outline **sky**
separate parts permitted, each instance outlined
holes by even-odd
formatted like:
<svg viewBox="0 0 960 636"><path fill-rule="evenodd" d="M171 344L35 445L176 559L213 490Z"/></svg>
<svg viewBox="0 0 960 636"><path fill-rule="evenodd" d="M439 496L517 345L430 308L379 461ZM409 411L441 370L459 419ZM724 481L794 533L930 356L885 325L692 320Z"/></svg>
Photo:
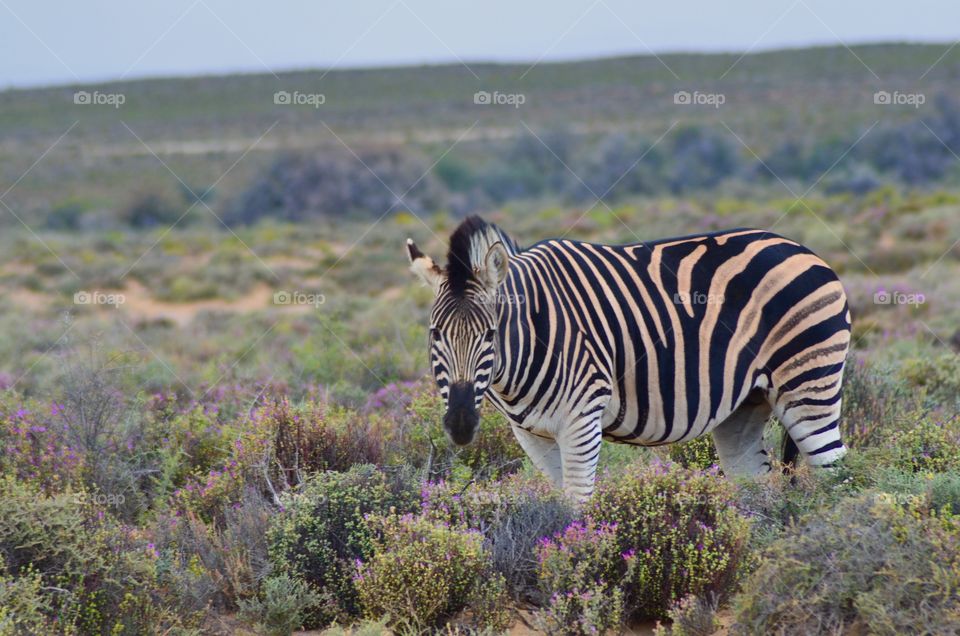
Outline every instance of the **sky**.
<svg viewBox="0 0 960 636"><path fill-rule="evenodd" d="M266 73L305 68L343 68L486 61L545 61L670 52L741 52L816 45L899 41L940 43L945 49L960 38L960 3L950 0L758 0L645 2L638 0L279 0L268 2L247 0L0 0L0 88L84 83L142 77L203 75L241 72Z"/></svg>

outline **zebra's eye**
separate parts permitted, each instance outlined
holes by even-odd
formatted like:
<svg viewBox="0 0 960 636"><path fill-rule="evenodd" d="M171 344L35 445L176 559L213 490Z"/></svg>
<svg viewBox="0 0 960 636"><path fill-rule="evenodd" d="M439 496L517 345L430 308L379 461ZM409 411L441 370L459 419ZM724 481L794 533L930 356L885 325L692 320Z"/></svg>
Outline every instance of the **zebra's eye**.
<svg viewBox="0 0 960 636"><path fill-rule="evenodd" d="M439 342L441 338L441 335L438 329L434 328L433 327L430 331L430 333L431 339L435 342Z"/></svg>
<svg viewBox="0 0 960 636"><path fill-rule="evenodd" d="M496 334L496 329L489 329L485 334L484 338L487 342L491 341L495 338Z"/></svg>

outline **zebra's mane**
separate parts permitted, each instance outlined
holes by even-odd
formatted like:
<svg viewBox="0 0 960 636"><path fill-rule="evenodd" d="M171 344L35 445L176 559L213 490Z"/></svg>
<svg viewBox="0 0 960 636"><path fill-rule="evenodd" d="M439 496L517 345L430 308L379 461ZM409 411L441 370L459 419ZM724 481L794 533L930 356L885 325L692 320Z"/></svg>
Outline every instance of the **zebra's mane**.
<svg viewBox="0 0 960 636"><path fill-rule="evenodd" d="M500 241L510 255L518 253L520 248L508 235L495 225L488 223L478 216L473 215L466 218L451 235L446 268L448 286L453 296L464 297L469 281L477 281L475 272L483 266L488 249Z"/></svg>

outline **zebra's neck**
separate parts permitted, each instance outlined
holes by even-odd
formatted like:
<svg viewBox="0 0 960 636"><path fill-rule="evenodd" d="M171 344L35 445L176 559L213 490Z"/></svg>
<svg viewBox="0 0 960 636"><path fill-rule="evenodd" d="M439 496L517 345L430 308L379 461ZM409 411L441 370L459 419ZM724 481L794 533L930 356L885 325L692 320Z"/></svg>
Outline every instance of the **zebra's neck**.
<svg viewBox="0 0 960 636"><path fill-rule="evenodd" d="M509 394L516 389L520 378L518 373L522 366L519 362L524 356L531 354L537 331L530 328L534 323L535 314L539 307L540 282L534 277L529 276L524 265L522 252L511 241L512 251L507 278L498 290L497 321L499 338L496 362L491 388L501 397L509 399Z"/></svg>

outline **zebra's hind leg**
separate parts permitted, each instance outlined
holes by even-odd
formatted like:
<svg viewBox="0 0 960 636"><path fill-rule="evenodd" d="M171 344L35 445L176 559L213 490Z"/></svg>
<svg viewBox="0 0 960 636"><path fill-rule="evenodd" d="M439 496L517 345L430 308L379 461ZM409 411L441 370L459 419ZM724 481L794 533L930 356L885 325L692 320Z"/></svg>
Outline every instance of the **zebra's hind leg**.
<svg viewBox="0 0 960 636"><path fill-rule="evenodd" d="M806 461L813 466L830 466L844 456L847 450L841 439L839 424L840 420L842 391L841 372L814 381L805 383L796 388L778 395L774 405L774 412L785 427L786 433L793 441Z"/></svg>
<svg viewBox="0 0 960 636"><path fill-rule="evenodd" d="M763 397L752 395L726 419L713 430L712 434L721 465L726 474L732 476L756 476L770 471L769 458L763 444L763 435L765 426L773 410Z"/></svg>
<svg viewBox="0 0 960 636"><path fill-rule="evenodd" d="M519 443L534 465L542 472L558 487L563 487L563 474L560 447L555 439L540 436L513 425L512 430Z"/></svg>

